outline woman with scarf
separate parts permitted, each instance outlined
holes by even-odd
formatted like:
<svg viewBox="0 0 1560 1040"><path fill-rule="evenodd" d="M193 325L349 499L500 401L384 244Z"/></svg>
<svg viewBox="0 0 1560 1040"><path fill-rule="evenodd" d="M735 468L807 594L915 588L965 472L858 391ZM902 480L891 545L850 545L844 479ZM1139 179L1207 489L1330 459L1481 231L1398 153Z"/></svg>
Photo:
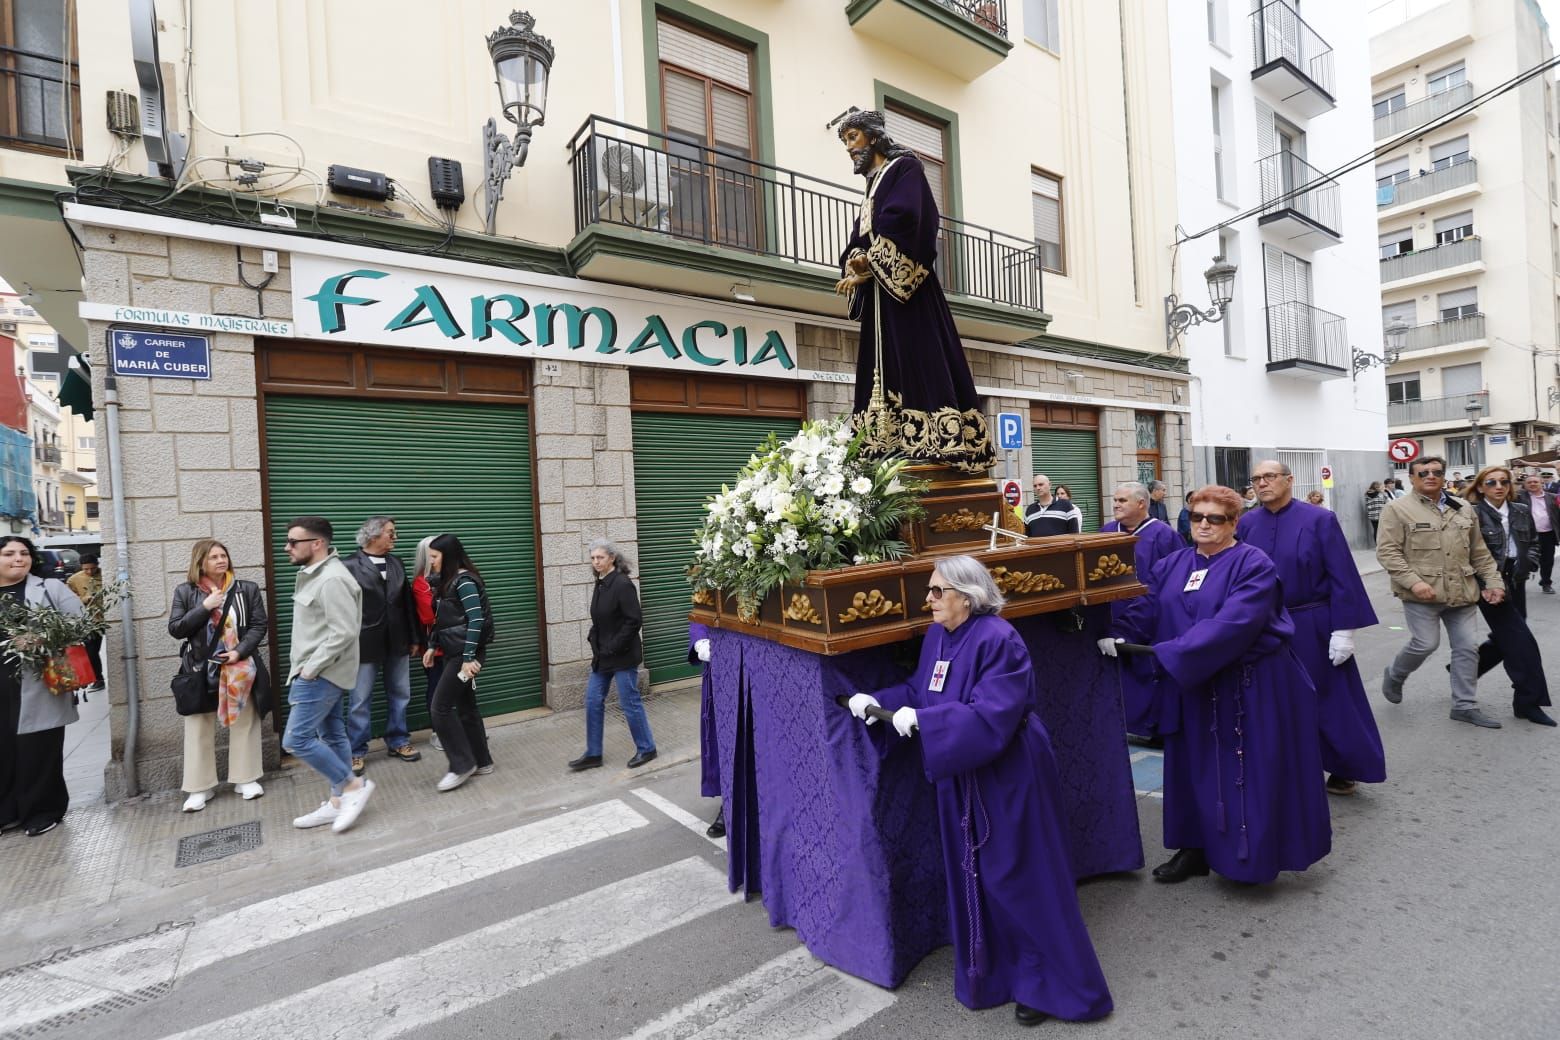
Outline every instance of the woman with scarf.
<svg viewBox="0 0 1560 1040"><path fill-rule="evenodd" d="M262 796L261 720L272 708L269 677L257 651L269 628L263 597L256 583L236 578L226 546L208 537L194 543L186 581L175 588L168 626L169 635L186 641L182 649L183 669L204 671L210 680L206 691L209 710L185 716L182 790L188 795L181 811L200 812L218 787L215 744L217 725L230 729L227 779L246 801Z"/></svg>
<svg viewBox="0 0 1560 1040"><path fill-rule="evenodd" d="M1030 1027L1050 1016L1070 1020L1095 1020L1110 1013L1113 1004L1078 903L1058 793L1060 787L1049 736L1038 715L1039 688L1027 646L1011 625L997 614L1005 602L985 567L970 556L940 557L930 577L927 596L934 623L924 639L918 667L905 683L870 694L858 693L849 698L850 711L870 723L865 709L873 705L894 712L891 729L906 739L915 732L926 776L935 786L955 955L955 996L973 1010L1014 1001L1017 1022Z"/></svg>

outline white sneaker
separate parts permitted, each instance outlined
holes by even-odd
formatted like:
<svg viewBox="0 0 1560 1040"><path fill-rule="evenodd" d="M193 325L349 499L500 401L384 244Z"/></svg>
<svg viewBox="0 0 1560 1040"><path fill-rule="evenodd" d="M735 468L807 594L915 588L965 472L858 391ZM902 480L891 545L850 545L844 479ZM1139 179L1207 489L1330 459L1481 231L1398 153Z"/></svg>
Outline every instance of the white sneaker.
<svg viewBox="0 0 1560 1040"><path fill-rule="evenodd" d="M211 791L191 793L183 804L181 811L187 813L195 813L203 810L213 793Z"/></svg>
<svg viewBox="0 0 1560 1040"><path fill-rule="evenodd" d="M495 764L489 764L484 766L480 766L475 769L475 773L478 775L489 775L493 773L495 769Z"/></svg>
<svg viewBox="0 0 1560 1040"><path fill-rule="evenodd" d="M343 792L340 798L341 808L332 825L333 832L341 833L353 826L364 808L375 787L374 780L364 779L361 788Z"/></svg>
<svg viewBox="0 0 1560 1040"><path fill-rule="evenodd" d="M252 800L263 796L264 790L261 784L257 782L249 782L235 785L235 789L236 793L240 794L244 800Z"/></svg>
<svg viewBox="0 0 1560 1040"><path fill-rule="evenodd" d="M436 750L443 751L443 746L437 734L431 735L430 743L431 747Z"/></svg>
<svg viewBox="0 0 1560 1040"><path fill-rule="evenodd" d="M309 829L331 824L340 816L340 810L327 799L315 810L305 815L294 819L293 823L296 828L303 829Z"/></svg>
<svg viewBox="0 0 1560 1040"><path fill-rule="evenodd" d="M437 789L441 792L451 791L459 787L476 772L475 768L462 773L447 772L437 783Z"/></svg>

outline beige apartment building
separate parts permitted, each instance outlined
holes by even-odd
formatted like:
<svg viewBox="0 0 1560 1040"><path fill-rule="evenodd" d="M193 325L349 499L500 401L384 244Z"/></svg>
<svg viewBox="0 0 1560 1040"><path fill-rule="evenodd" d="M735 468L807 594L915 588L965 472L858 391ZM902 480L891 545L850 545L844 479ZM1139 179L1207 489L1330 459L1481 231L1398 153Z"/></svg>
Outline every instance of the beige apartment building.
<svg viewBox="0 0 1560 1040"><path fill-rule="evenodd" d="M1560 357L1557 353L1557 280L1557 131L1553 73L1547 73L1474 107L1482 93L1553 57L1547 24L1533 0L1399 0L1372 11L1371 54L1378 154L1376 169L1383 315L1390 435L1413 440L1466 475L1485 461L1501 461L1554 448L1560 424Z"/></svg>
<svg viewBox="0 0 1560 1040"><path fill-rule="evenodd" d="M1164 306L1175 211L1164 6L1023 0L731 0L534 0L528 11L554 58L530 99L546 106L492 213L484 201L484 121L510 136L486 38L526 32L506 2L452 3L434 20L408 0L297 5L265 0L82 5L26 125L0 129L0 237L34 244L0 257L0 277L42 288L44 315L90 354L98 410L111 361L159 341L190 366L156 377L118 374L125 507L140 679L139 786L177 785L181 728L166 687L177 665L164 614L197 537L223 538L240 572L268 589L278 662L285 662L293 577L280 547L288 519L306 511L331 517L344 552L364 516L397 515L405 557L421 536L456 531L488 577L499 633L479 697L489 716L578 706L588 670L589 539L611 537L635 560L646 611L646 667L653 683L688 677L684 567L704 497L731 479L763 436L848 411L858 335L832 285L862 186L828 122L852 105L885 109L893 135L921 158L944 214L938 269L988 413L1018 413L1023 447L1004 454L996 475L1024 480L1038 464L1070 487L1094 527L1114 482L1143 475L1183 486L1189 447L1185 361L1165 355ZM126 694L116 631L108 653L115 706L110 796L125 790ZM109 491L104 491L105 553L112 552Z"/></svg>

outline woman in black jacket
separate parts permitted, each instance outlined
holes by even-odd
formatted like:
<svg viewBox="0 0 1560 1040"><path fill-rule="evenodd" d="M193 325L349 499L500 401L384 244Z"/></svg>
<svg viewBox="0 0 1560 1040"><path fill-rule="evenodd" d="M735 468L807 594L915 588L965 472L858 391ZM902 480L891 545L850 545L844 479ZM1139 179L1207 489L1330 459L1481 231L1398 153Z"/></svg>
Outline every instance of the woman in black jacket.
<svg viewBox="0 0 1560 1040"><path fill-rule="evenodd" d="M186 641L181 650L181 671L214 674L202 712L185 715L182 789L188 794L181 811L201 812L218 785L214 734L219 724L229 729L228 780L246 801L262 796L261 720L272 708L269 676L257 652L269 629L263 597L256 583L236 578L226 546L210 537L194 543L186 581L175 588L168 626L169 635Z"/></svg>
<svg viewBox="0 0 1560 1040"><path fill-rule="evenodd" d="M1490 604L1481 599L1477 603L1490 629L1489 638L1479 647L1478 674L1482 675L1502 662L1513 684L1513 715L1539 725L1555 726L1557 722L1543 710L1550 702L1539 646L1526 621L1525 584L1535 568L1538 552L1535 530L1530 509L1515 499L1511 470L1501 466L1486 466L1468 484L1464 496L1474 504L1482 538L1500 568L1507 596L1499 604Z"/></svg>
<svg viewBox="0 0 1560 1040"><path fill-rule="evenodd" d="M642 660L641 626L642 616L638 592L629 575L629 565L613 542L598 538L589 545L589 559L596 578L590 608L592 625L587 637L592 653L591 670L586 693L586 754L568 763L570 769L576 771L601 766L605 700L609 683L616 679L619 704L635 743L636 753L626 764L633 769L654 759L658 755L638 689L638 666Z"/></svg>
<svg viewBox="0 0 1560 1040"><path fill-rule="evenodd" d="M491 612L480 574L458 538L451 534L439 534L428 546L427 557L432 570L440 575L432 634L423 658L424 668L432 669L437 651L442 651L444 664L431 700L432 725L449 763L447 772L436 784L438 791L453 791L474 774L490 774L494 768L483 723L476 701L476 676L481 670L494 629Z"/></svg>

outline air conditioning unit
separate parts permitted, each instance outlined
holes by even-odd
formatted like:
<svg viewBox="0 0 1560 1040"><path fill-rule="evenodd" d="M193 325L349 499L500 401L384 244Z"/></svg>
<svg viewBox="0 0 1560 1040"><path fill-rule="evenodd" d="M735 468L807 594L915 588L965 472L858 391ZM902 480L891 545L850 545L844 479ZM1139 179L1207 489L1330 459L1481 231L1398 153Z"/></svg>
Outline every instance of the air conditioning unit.
<svg viewBox="0 0 1560 1040"><path fill-rule="evenodd" d="M672 205L672 195L668 155L645 146L596 135L592 137L595 201L599 218L608 222L662 230L666 229Z"/></svg>

